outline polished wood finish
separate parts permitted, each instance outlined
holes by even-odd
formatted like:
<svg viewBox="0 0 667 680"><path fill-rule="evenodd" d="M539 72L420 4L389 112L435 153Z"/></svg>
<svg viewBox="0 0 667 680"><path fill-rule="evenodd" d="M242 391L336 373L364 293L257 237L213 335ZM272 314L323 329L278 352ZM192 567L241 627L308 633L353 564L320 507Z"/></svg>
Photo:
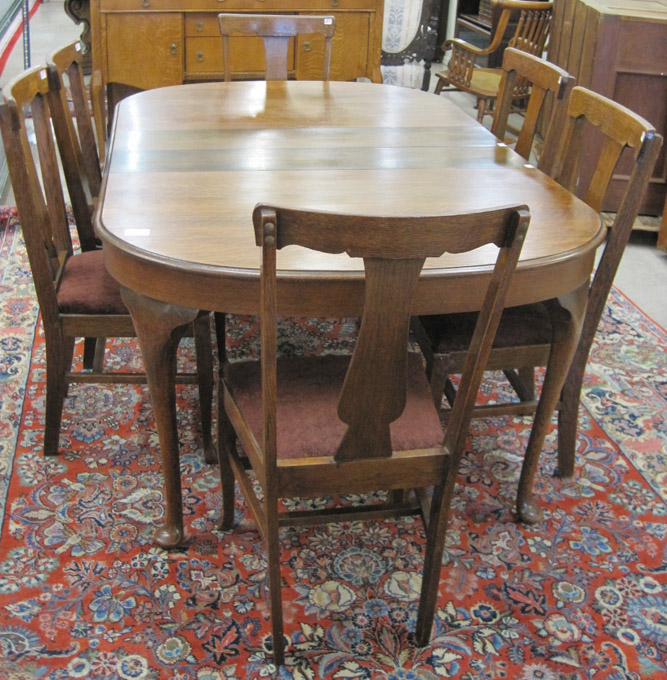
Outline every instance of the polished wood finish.
<svg viewBox="0 0 667 680"><path fill-rule="evenodd" d="M513 13L518 13L519 17L514 34L507 45L536 56L542 56L549 32L553 3L549 2L522 0L494 0L493 6L501 10L496 30L488 47L482 49L458 38L446 41L442 48L445 53L451 49L452 54L446 70L436 74L438 81L434 92L439 95L446 85L449 89L459 90L477 95L478 121L482 121L486 111L487 103L494 101L498 95L502 70L497 68L481 68L476 65L478 58L494 53L499 49ZM520 80L514 92L514 99L526 98L527 92Z"/></svg>
<svg viewBox="0 0 667 680"><path fill-rule="evenodd" d="M275 662L280 666L284 661L279 538L279 498L332 493L421 488L426 484L434 487L433 500L424 519L427 539L416 635L420 646L428 643L435 610L449 510L478 387L531 216L525 206L471 214L436 217L385 217L302 211L259 204L252 213L256 242L262 249L260 288L261 360L237 364L233 370L223 364L220 374L224 398L219 412L221 472L225 514L220 525L226 529L232 526L234 484L230 469L239 477L240 487L252 494L250 505L266 542ZM363 260L365 275L364 306L359 335L338 397L337 414L344 426L342 437L328 450L307 448L306 457L292 458L279 456L278 436L280 392L301 394L287 417L297 418L307 410L317 409L331 389L322 368L332 357L282 359L278 376L277 329L278 290L276 268L277 251L293 245L320 252L341 253ZM461 396L443 439L438 414L432 406L431 423L435 436L428 447L404 451L394 446L390 425L408 411L406 402L421 390L423 403L430 404L430 391L424 374L407 371L410 312L420 273L427 257L440 257L444 252L459 253L495 243L499 253L484 299L462 379ZM248 370L258 377L244 395L250 413L261 403L262 431L258 441L243 404L236 399L238 376L245 379ZM232 435L232 428L249 449L246 453L261 487L261 497L256 497ZM298 519L331 521L331 510L315 511ZM419 432L423 409L406 426ZM386 513L386 506L369 506L362 511L364 517L372 517L374 508ZM316 386L304 392L297 389L304 384ZM322 409L323 417L337 416ZM404 494L397 495L401 507ZM254 370L259 362L261 373Z"/></svg>
<svg viewBox="0 0 667 680"><path fill-rule="evenodd" d="M94 248L81 254L74 252L66 211L52 126L56 122L52 115L61 103L61 89L51 89L52 81L45 67L37 67L23 73L4 89L4 103L0 108L0 126L11 180L40 309L46 344L46 390L44 455L57 455L63 404L70 382L128 383L146 382L146 375L134 372L105 372L103 364L104 339L110 337L135 337L135 329L128 311L115 303L118 292L113 289L114 282L98 266L103 262ZM204 451L209 460L215 456L211 438L212 370L209 318L204 316L196 320L199 375L181 375L178 379L186 383L198 380L202 409ZM93 269L85 279L90 288L80 293L76 309L69 311L63 308L60 294L73 267ZM97 353L89 371L75 372L72 365L76 337L97 340ZM62 157L77 162L71 139L66 133L59 141ZM33 157L26 124L28 114L35 134L38 165ZM69 134L69 127L63 126L63 131Z"/></svg>
<svg viewBox="0 0 667 680"><path fill-rule="evenodd" d="M224 4L217 0L162 0L158 3L145 0L91 0L90 7L93 60L93 70L100 70L104 82L125 84L141 89L148 89L181 83L223 79L222 42L217 23L218 13L247 13L309 15L335 15L337 27L333 43L330 77L335 80L354 80L365 76L375 82L382 82L380 66L383 17L383 0L225 0ZM289 78L320 80L326 40L320 36L304 36L293 40L290 49ZM230 63L233 79L252 79L264 77L264 59L261 39L236 35L231 41ZM118 100L112 95L113 105Z"/></svg>
<svg viewBox="0 0 667 680"><path fill-rule="evenodd" d="M336 21L335 16L310 16L255 14L228 14L222 13L217 16L222 40L224 75L224 81L232 81L230 41L233 35L250 35L262 38L265 52L265 80L286 80L288 76L287 60L289 47L292 40L300 35L321 35L325 42L322 64L321 80L325 81L329 80L332 40L335 31Z"/></svg>
<svg viewBox="0 0 667 680"><path fill-rule="evenodd" d="M552 93L555 103L552 107L548 129L552 140L560 140L560 131L557 127L565 122L564 110L568 103L570 91L574 85L574 79L562 69L533 55L508 47L504 53L501 79L498 99L491 130L500 140L504 139L508 128L508 120L515 92L520 89L528 96L525 114L514 148L519 155L529 160L538 123L548 93ZM543 152L555 153L555 142Z"/></svg>
<svg viewBox="0 0 667 680"><path fill-rule="evenodd" d="M536 305L523 310L506 310L486 370L504 370L521 401L508 404L497 404L476 409L474 416L536 413L519 484L517 512L524 521L534 522L541 519L541 512L532 499L532 489L543 442L542 435L560 398L558 445L558 475L570 478L574 473L578 411L586 362L605 303L662 142L661 138L649 123L618 104L580 87L574 87L564 117L561 134L551 136L546 143L554 152L544 153L539 166L571 191L576 188L579 175L578 168L586 146L587 124L599 128L606 141L596 161L596 170L585 192L585 199L592 208L599 211L608 184L622 153L628 148L635 158L627 193L610 233L592 283L564 296L546 302L547 316ZM415 324L415 331L426 357L435 402L439 405L444 392L451 404L456 402L449 376L462 370L464 354L450 343L451 332L461 323L461 317L451 316L436 323L426 318ZM533 366L547 366L539 402L534 399Z"/></svg>
<svg viewBox="0 0 667 680"><path fill-rule="evenodd" d="M359 83L287 81L210 83L147 91L120 102L115 119L112 146L96 226L104 244L105 261L111 273L126 287L149 298L188 308L254 314L259 312L259 262L248 219L258 201L290 205L299 210L330 210L370 216L417 217L485 210L499 206L526 204L531 208L531 225L508 297L508 304L523 304L566 295L587 283L593 265L595 249L605 236L597 213L504 145L488 131L443 98L411 89ZM364 276L361 261L339 254L316 253L293 246L278 251L279 314L302 316L360 316L363 310ZM497 253L491 248L427 259L412 304L413 315L479 310ZM166 465L178 471L178 449L160 442Z"/></svg>
<svg viewBox="0 0 667 680"><path fill-rule="evenodd" d="M549 60L565 69L576 78L578 84L620 103L650 122L657 132L664 137L667 132L667 5L664 1L622 0L562 0L555 5L552 31L548 52ZM667 151L663 148L659 156L639 210L640 214L661 215L667 198ZM632 154L627 153L615 171L602 204L602 210L615 212L622 203L633 166ZM595 166L595 159L603 142L601 137L591 134L586 141L588 149L582 159L582 187L586 187Z"/></svg>

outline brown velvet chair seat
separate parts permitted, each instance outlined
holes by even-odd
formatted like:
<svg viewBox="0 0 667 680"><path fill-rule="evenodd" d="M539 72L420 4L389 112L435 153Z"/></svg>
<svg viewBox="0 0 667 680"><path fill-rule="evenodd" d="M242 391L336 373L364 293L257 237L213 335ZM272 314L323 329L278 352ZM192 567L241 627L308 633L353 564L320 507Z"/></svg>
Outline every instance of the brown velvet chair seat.
<svg viewBox="0 0 667 680"><path fill-rule="evenodd" d="M537 344L549 344L551 340L551 316L543 303L521 306L504 309L493 344L493 348L504 348ZM457 313L459 314L437 315L419 317L430 338L438 338L440 343L436 351L467 351L477 321L478 313Z"/></svg>
<svg viewBox="0 0 667 680"><path fill-rule="evenodd" d="M127 309L121 298L119 284L108 272L104 263L103 252L100 250L81 253L74 255L67 260L58 291L58 306L61 313L74 314L129 314Z"/></svg>
<svg viewBox="0 0 667 680"><path fill-rule="evenodd" d="M278 460L334 455L347 428L338 417L337 410L340 394L350 360L349 356L331 355L326 357L309 357L279 358L277 364L278 389L277 408L277 456ZM443 432L439 417L432 400L430 387L424 371L422 358L418 354L408 353L408 363L406 407L402 415L390 426L393 450L426 449L442 445ZM261 364L255 360L228 364L225 379L244 418L257 441L261 441L263 419L261 393Z"/></svg>

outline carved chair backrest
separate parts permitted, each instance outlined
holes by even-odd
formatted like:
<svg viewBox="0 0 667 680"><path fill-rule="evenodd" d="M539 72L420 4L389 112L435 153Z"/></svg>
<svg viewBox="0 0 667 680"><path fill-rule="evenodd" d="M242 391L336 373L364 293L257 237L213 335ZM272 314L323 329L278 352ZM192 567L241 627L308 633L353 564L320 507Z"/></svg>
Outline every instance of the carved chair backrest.
<svg viewBox="0 0 667 680"><path fill-rule="evenodd" d="M530 88L530 96L521 128L514 150L528 160L531 150L539 117L545 102L546 94L550 92L554 94L551 118L548 128L565 124L564 110L567 105L571 89L574 85L574 78L561 68L535 56L508 47L503 54L503 67L498 99L491 130L500 139L504 139L517 81L521 78ZM553 134L558 134L560 129L555 129Z"/></svg>
<svg viewBox="0 0 667 680"><path fill-rule="evenodd" d="M263 378L264 452L267 469L275 465L276 437L276 320L278 308L276 269L277 251L291 244L327 253L343 253L363 259L365 274L365 298L361 328L339 400L338 416L348 427L335 456L338 461L376 457L390 457L392 453L389 425L403 413L406 397L406 371L409 325L413 299L425 258L441 256L444 252L462 253L492 242L499 247L499 254L464 369L456 408L450 419L447 431L451 447L463 445L476 395L503 306L505 295L516 264L529 221L529 214L525 205L469 214L418 218L361 216L294 210L258 204L253 214L256 243L262 247L261 292L262 374Z"/></svg>
<svg viewBox="0 0 667 680"><path fill-rule="evenodd" d="M225 81L231 81L231 69L230 36L235 35L255 35L263 38L266 60L265 80L286 80L288 76L287 62L288 48L291 40L301 34L322 34L325 40L322 80L329 80L332 42L336 23L335 16L260 14L234 14L220 13L218 17L223 46L223 64Z"/></svg>

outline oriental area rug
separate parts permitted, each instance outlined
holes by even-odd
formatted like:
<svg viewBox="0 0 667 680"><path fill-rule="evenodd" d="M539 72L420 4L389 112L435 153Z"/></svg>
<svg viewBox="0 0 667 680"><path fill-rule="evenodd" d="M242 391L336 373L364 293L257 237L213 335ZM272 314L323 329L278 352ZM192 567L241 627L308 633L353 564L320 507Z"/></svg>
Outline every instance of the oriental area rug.
<svg viewBox="0 0 667 680"><path fill-rule="evenodd" d="M258 532L239 493L233 531L217 531L221 502L217 466L205 464L199 445L196 390L190 386L178 388L178 408L187 550L168 553L152 545L152 532L163 516L162 478L157 436L146 387L73 385L65 402L60 456L44 460L41 453L45 392L45 351L29 269L15 212L5 209L0 244L0 679L190 680L255 679L435 680L439 678L541 680L632 680L667 677L666 533L667 439L667 384L666 333L614 290L592 350L583 396L575 478L567 482L554 477L557 429L549 430L535 489L545 519L532 527L517 522L513 509L521 461L530 430L530 417L474 420L458 482L442 571L436 618L430 645L418 649L413 639L424 547L422 524L417 518L284 529L281 536L287 664L278 669L272 666L265 554ZM342 351L356 329L353 322L294 320L283 333L283 350ZM227 341L232 352L254 351L257 327L251 318L233 318ZM133 343L112 345L113 363L140 365L140 353ZM482 386L486 399L502 398L507 390L495 373ZM328 503L325 498L289 501L295 506ZM182 361L191 362L191 349L185 346Z"/></svg>

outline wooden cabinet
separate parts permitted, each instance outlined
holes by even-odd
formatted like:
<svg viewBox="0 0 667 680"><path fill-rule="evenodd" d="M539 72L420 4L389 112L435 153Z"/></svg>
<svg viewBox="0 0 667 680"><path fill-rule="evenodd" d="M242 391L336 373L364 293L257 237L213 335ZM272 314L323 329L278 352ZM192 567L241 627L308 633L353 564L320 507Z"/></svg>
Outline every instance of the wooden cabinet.
<svg viewBox="0 0 667 680"><path fill-rule="evenodd" d="M106 45L106 70L109 80L143 89L148 89L180 83L183 79L183 43L181 14L171 12L158 14L143 13L137 14L124 13L110 14L106 19L105 41Z"/></svg>
<svg viewBox="0 0 667 680"><path fill-rule="evenodd" d="M556 0L549 52L549 60L564 68L577 79L577 83L615 100L647 119L665 137L667 130L667 7L664 3L647 0ZM640 210L644 214L660 215L664 207L667 190L667 151L664 144ZM628 175L621 160L602 206L604 210L615 211L627 186ZM591 174L592 168L584 162L581 169L582 175ZM600 142L591 137L587 140L592 147Z"/></svg>
<svg viewBox="0 0 667 680"><path fill-rule="evenodd" d="M101 70L105 81L135 88L147 89L186 82L223 79L222 47L217 22L219 12L240 12L314 14L332 14L336 16L336 32L334 37L330 75L334 80L353 80L364 76L381 83L380 65L383 12L383 0L223 0L90 0L93 67ZM322 36L301 36L291 48L288 56L290 77L301 79L321 79L324 42ZM233 77L241 79L262 77L264 70L264 54L261 38L239 37L232 40L231 56Z"/></svg>

